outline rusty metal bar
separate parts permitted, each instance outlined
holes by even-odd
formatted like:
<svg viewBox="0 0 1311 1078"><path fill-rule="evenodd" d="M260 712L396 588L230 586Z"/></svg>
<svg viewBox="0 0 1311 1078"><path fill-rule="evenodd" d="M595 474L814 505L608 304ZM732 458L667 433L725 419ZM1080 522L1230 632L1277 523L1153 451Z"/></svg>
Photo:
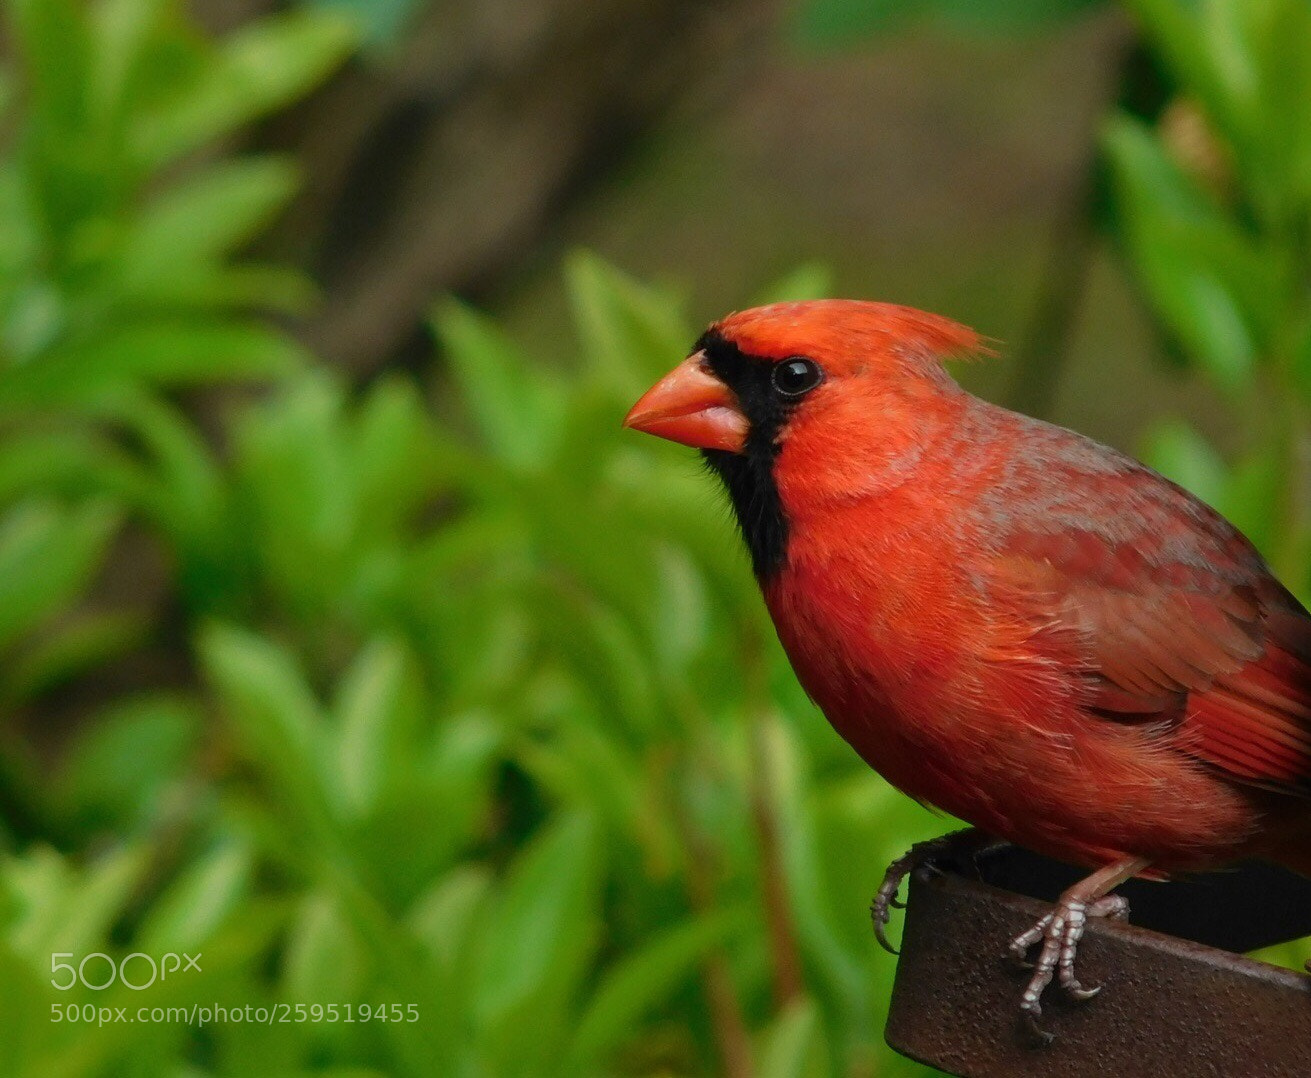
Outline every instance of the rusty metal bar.
<svg viewBox="0 0 1311 1078"><path fill-rule="evenodd" d="M955 865L917 872L911 880L903 941L886 1030L887 1042L898 1052L964 1078L1106 1078L1311 1076L1311 977L1270 966L1234 953L1311 934L1311 881L1260 864L1168 884L1134 881L1119 890L1131 900L1131 924L1093 921L1079 950L1079 975L1085 984L1102 984L1105 991L1086 1003L1068 1003L1054 990L1044 997L1044 1027L1057 1035L1051 1045L1038 1046L1019 1020L1018 999L1028 975L1004 960L1006 943L1048 911L1044 904L1082 873L1020 850L1008 849L979 861L968 874Z"/></svg>

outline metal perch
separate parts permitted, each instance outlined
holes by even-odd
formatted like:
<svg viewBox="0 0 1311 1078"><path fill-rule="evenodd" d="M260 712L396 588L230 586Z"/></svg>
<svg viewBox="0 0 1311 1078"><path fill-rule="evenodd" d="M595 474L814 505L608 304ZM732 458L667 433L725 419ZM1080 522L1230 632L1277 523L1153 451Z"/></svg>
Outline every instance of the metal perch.
<svg viewBox="0 0 1311 1078"><path fill-rule="evenodd" d="M1080 876L1079 871L1011 846L982 856L967 867L939 862L912 875L902 945L885 1036L895 1051L964 1078L1012 1078L1058 1075L1062 1078L1169 1078L1173 1076L1311 1076L1311 977L1243 957L1241 953L1311 934L1311 881L1268 865L1254 863L1167 884L1133 880L1117 890L1129 900L1131 923L1092 922L1080 950L1080 972L1106 989L1089 1003L1069 1003L1052 994L1045 1022L1056 1038L1050 1045L1038 1046L1016 1018L1015 998L1026 977L1006 960L1006 942L1044 913L1043 905Z"/></svg>

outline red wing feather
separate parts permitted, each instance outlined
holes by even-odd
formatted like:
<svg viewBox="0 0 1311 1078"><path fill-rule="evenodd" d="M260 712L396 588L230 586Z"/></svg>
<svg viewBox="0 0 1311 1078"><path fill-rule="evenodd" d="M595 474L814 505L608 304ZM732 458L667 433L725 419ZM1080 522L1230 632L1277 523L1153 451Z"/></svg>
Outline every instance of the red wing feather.
<svg viewBox="0 0 1311 1078"><path fill-rule="evenodd" d="M1233 673L1218 678L1210 690L1191 697L1188 723L1198 731L1198 755L1252 781L1274 786L1306 786L1311 778L1311 647L1311 621L1297 609L1273 610L1266 618L1267 641L1263 657Z"/></svg>
<svg viewBox="0 0 1311 1078"><path fill-rule="evenodd" d="M1242 781L1290 792L1311 793L1311 617L1275 579L1250 543L1218 515L1179 488L1137 464L1119 457L1125 472L1109 478L1104 467L1095 475L1053 475L1084 497L1078 518L1072 510L1036 516L1047 525L1009 534L1000 552L999 575L1004 584L1046 597L1042 616L1048 626L1073 629L1086 666L1090 711L1134 722L1156 714L1175 731L1177 746ZM1111 479L1124 484L1112 498Z"/></svg>

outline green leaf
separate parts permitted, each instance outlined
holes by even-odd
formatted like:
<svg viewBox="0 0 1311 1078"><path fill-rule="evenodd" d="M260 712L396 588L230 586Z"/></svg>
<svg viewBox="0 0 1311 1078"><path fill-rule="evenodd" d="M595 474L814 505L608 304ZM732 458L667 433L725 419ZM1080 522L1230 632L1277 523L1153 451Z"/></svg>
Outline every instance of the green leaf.
<svg viewBox="0 0 1311 1078"><path fill-rule="evenodd" d="M13 70L6 66L0 64L0 121L11 121L10 113L15 104L18 87L18 81Z"/></svg>
<svg viewBox="0 0 1311 1078"><path fill-rule="evenodd" d="M599 836L596 824L586 814L560 814L518 854L479 936L481 944L472 988L476 1020L487 1033L509 1034L508 1022L526 1020L536 1006L562 1005L561 994L572 987L595 937L600 859Z"/></svg>
<svg viewBox="0 0 1311 1078"><path fill-rule="evenodd" d="M475 839L477 826L493 809L492 800L494 769L502 755L505 733L502 722L474 712L448 720L439 727L432 746L421 765L431 784L427 803L439 813L440 823L435 829L440 836L440 851L444 855L452 854Z"/></svg>
<svg viewBox="0 0 1311 1078"><path fill-rule="evenodd" d="M47 1048L54 1036L50 1021L49 994L49 975L42 979L40 966L15 953L10 947L0 943L0 1027L10 1031L10 1035L0 1039L0 1073L35 1078L41 1075L40 1058L43 1054L53 1056L57 1054Z"/></svg>
<svg viewBox="0 0 1311 1078"><path fill-rule="evenodd" d="M807 0L794 15L796 32L803 42L830 47L839 46L880 34L889 35L905 29L916 22L930 19L947 23L958 30L1005 34L1041 29L1072 18L1095 6L1101 6L1104 0Z"/></svg>
<svg viewBox="0 0 1311 1078"><path fill-rule="evenodd" d="M89 107L87 78L93 47L89 26L82 12L83 5L72 0L10 0L8 8L19 51L26 61L26 74L32 86L32 108L36 123L47 130L50 136L77 131L86 123Z"/></svg>
<svg viewBox="0 0 1311 1078"><path fill-rule="evenodd" d="M373 534L388 535L410 523L416 513L429 503L439 482L433 426L418 390L410 380L399 378L384 378L372 386L358 408L352 442L353 482L360 495L360 523Z"/></svg>
<svg viewBox="0 0 1311 1078"><path fill-rule="evenodd" d="M300 10L274 15L249 23L222 41L195 79L171 100L137 119L133 141L136 156L148 167L155 168L200 147L298 99L327 76L347 57L355 42L355 32L350 20L336 14Z"/></svg>
<svg viewBox="0 0 1311 1078"><path fill-rule="evenodd" d="M618 613L589 594L581 594L557 587L534 594L537 623L546 627L548 638L595 700L610 714L619 717L636 738L649 737L662 721L658 683L634 627Z"/></svg>
<svg viewBox="0 0 1311 1078"><path fill-rule="evenodd" d="M252 633L216 623L202 630L197 646L205 673L219 694L239 749L264 775L272 793L295 813L295 823L312 837L321 841L332 833L325 782L323 718L294 659L280 647Z"/></svg>
<svg viewBox="0 0 1311 1078"><path fill-rule="evenodd" d="M433 308L432 323L448 359L463 401L488 448L505 462L525 468L541 467L549 461L562 411L562 399L556 389L537 374L520 351L489 319L450 297Z"/></svg>
<svg viewBox="0 0 1311 1078"><path fill-rule="evenodd" d="M98 405L140 385L168 387L283 377L305 363L305 352L286 335L253 322L197 319L172 322L155 321L121 327L86 342L66 345L34 362L0 371L0 413L20 413L35 408Z"/></svg>
<svg viewBox="0 0 1311 1078"><path fill-rule="evenodd" d="M588 252L576 252L565 265L566 281L574 313L597 383L627 401L646 389L654 375L664 373L687 353L694 337L681 315L680 306L674 298L641 285Z"/></svg>
<svg viewBox="0 0 1311 1078"><path fill-rule="evenodd" d="M254 555L275 593L294 615L307 619L321 616L326 607L341 604L345 585L356 569L361 525L358 491L353 478L344 388L326 372L317 371L288 385L285 391L245 414L235 433L238 509L245 521L244 529L255 545Z"/></svg>
<svg viewBox="0 0 1311 1078"><path fill-rule="evenodd" d="M150 622L144 614L131 611L85 612L63 620L43 633L18 655L10 659L0 674L0 698L12 706L28 701L139 647L149 636Z"/></svg>
<svg viewBox="0 0 1311 1078"><path fill-rule="evenodd" d="M1273 558L1287 539L1279 527L1279 514L1275 508L1281 504L1285 496L1286 476L1284 458L1280 448L1267 440L1267 444L1237 460L1224 495L1215 506L1250 539L1267 558Z"/></svg>
<svg viewBox="0 0 1311 1078"><path fill-rule="evenodd" d="M1218 453L1192 426L1179 419L1166 419L1156 424L1148 435L1143 459L1167 477L1189 490L1208 504L1217 505L1223 498L1229 479L1227 467Z"/></svg>
<svg viewBox="0 0 1311 1078"><path fill-rule="evenodd" d="M243 840L227 838L192 863L154 904L140 932L139 947L157 956L169 951L193 953L202 948L248 898L252 883L254 860L252 852Z"/></svg>
<svg viewBox="0 0 1311 1078"><path fill-rule="evenodd" d="M1279 265L1264 255L1218 210L1166 155L1157 138L1140 122L1121 116L1108 125L1103 142L1113 167L1118 207L1124 222L1123 234L1134 267L1161 318L1190 354L1225 389L1233 391L1247 384L1257 359L1256 331L1269 329L1276 316L1271 304L1279 289Z"/></svg>
<svg viewBox="0 0 1311 1078"><path fill-rule="evenodd" d="M808 998L792 1000L765 1032L761 1042L759 1074L760 1078L820 1078L831 1073L825 1049L824 1032L815 1002Z"/></svg>
<svg viewBox="0 0 1311 1078"><path fill-rule="evenodd" d="M0 647L8 646L74 600L86 588L106 554L120 523L121 513L107 502L94 502L69 509L53 501L33 498L20 503L0 518Z"/></svg>
<svg viewBox="0 0 1311 1078"><path fill-rule="evenodd" d="M114 151L93 125L91 70L95 46L84 4L73 0L10 0L10 19L30 89L26 97L28 117L14 156L27 182L25 194L52 249L46 258L50 269L57 274L66 268L67 246L86 221L108 214L116 201L119 175Z"/></svg>
<svg viewBox="0 0 1311 1078"><path fill-rule="evenodd" d="M331 1000L352 1004L359 999L367 967L367 957L348 918L344 916L334 895L315 890L304 897L294 918L288 937L283 969L283 988L286 998L293 1003L310 1003Z"/></svg>
<svg viewBox="0 0 1311 1078"><path fill-rule="evenodd" d="M155 696L129 700L113 705L79 736L68 754L55 787L65 815L81 825L122 832L152 819L159 808L158 799L171 784L183 780L200 727L200 716L190 703L167 697Z"/></svg>
<svg viewBox="0 0 1311 1078"><path fill-rule="evenodd" d="M1226 0L1195 5L1174 0L1128 0L1126 5L1142 26L1146 36L1185 92L1200 100L1207 114L1231 141L1242 142L1246 138L1253 91L1250 69L1230 29L1223 28L1218 24L1228 21L1224 9L1232 10L1236 5Z"/></svg>
<svg viewBox="0 0 1311 1078"><path fill-rule="evenodd" d="M492 886L491 873L485 864L469 863L439 876L415 903L406 919L406 926L420 943L429 958L435 987L432 998L438 1003L432 1026L434 1034L450 1057L463 1059L467 1065L446 1063L445 1073L476 1073L468 1058L472 1053L469 1013L470 995L468 990L472 928L482 911Z"/></svg>
<svg viewBox="0 0 1311 1078"><path fill-rule="evenodd" d="M9 299L10 295L22 288L21 278L27 276L41 257L47 238L43 233L32 202L32 193L28 179L19 163L12 159L0 157L0 260L0 294ZM27 281L27 285L32 286L38 282ZM6 341L11 334L6 330Z"/></svg>
<svg viewBox="0 0 1311 1078"><path fill-rule="evenodd" d="M654 552L658 581L655 600L650 606L651 636L655 658L661 666L670 671L685 670L709 645L711 622L710 599L706 583L686 550L663 543Z"/></svg>
<svg viewBox="0 0 1311 1078"><path fill-rule="evenodd" d="M1256 360L1256 345L1233 298L1220 281L1205 272L1191 272L1181 265L1176 268L1175 286L1163 305L1173 314L1174 329L1202 362L1208 372L1222 388L1232 391L1240 390L1249 383Z"/></svg>
<svg viewBox="0 0 1311 1078"><path fill-rule="evenodd" d="M138 502L172 534L175 542L184 549L189 541L198 541L203 534L218 531L224 498L223 479L217 464L200 434L175 405L142 393L132 393L112 400L107 406L96 411L97 416L120 423L148 455L148 476L138 495Z"/></svg>
<svg viewBox="0 0 1311 1078"><path fill-rule="evenodd" d="M334 707L336 728L335 758L338 780L333 790L348 815L360 816L371 809L392 775L410 762L417 715L418 688L412 664L405 647L396 640L382 639L373 641L357 658L345 675Z"/></svg>
<svg viewBox="0 0 1311 1078"><path fill-rule="evenodd" d="M437 879L415 903L407 916L406 923L436 962L442 967L453 969L470 944L471 928L481 906L493 888L489 869L484 864L466 864L457 867Z"/></svg>
<svg viewBox="0 0 1311 1078"><path fill-rule="evenodd" d="M91 104L97 115L96 125L106 127L117 124L133 104L130 92L134 79L155 38L175 6L173 0L98 0L89 13L95 39L90 80Z"/></svg>
<svg viewBox="0 0 1311 1078"><path fill-rule="evenodd" d="M1260 156L1253 155L1245 174L1266 214L1267 227L1280 233L1295 232L1311 211L1311 51L1304 46L1311 37L1311 5L1290 0L1238 5L1253 23L1250 33L1253 63L1260 86L1252 115L1260 134Z"/></svg>
<svg viewBox="0 0 1311 1078"><path fill-rule="evenodd" d="M271 264L244 262L236 265L215 265L153 282L150 299L164 311L201 314L225 311L281 313L296 315L307 315L321 297L312 279L297 269Z"/></svg>
<svg viewBox="0 0 1311 1078"><path fill-rule="evenodd" d="M116 286L129 298L148 298L159 290L167 294L168 283L177 275L195 272L195 267L230 254L252 239L290 199L297 180L293 165L285 158L267 156L249 158L217 164L174 186L150 203L128 230L118 262Z"/></svg>
<svg viewBox="0 0 1311 1078"><path fill-rule="evenodd" d="M355 850L373 866L394 900L408 903L436 873L448 866L457 855L474 845L484 833L494 806L492 799L495 766L502 757L503 725L482 714L471 713L441 722L432 745L416 755L412 746L393 753L388 760L386 782L355 832Z"/></svg>
<svg viewBox="0 0 1311 1078"><path fill-rule="evenodd" d="M7 935L14 949L26 955L39 968L49 968L51 952L66 952L83 955L105 947L109 930L119 917L150 862L145 848L131 846L114 849L95 859L81 871L49 847L37 846L20 858L9 858L3 865L3 881L8 900Z"/></svg>
<svg viewBox="0 0 1311 1078"><path fill-rule="evenodd" d="M1311 320L1294 333L1296 339L1292 349L1291 371L1293 384L1304 401L1311 401Z"/></svg>
<svg viewBox="0 0 1311 1078"><path fill-rule="evenodd" d="M781 278L773 282L761 293L754 298L752 305L763 305L781 302L792 302L825 298L831 294L833 284L832 273L827 265L817 262L808 262L799 266Z"/></svg>
<svg viewBox="0 0 1311 1078"><path fill-rule="evenodd" d="M341 12L358 22L362 29L362 36L365 43L374 48L395 47L402 39L404 31L423 6L423 0L300 0L309 6Z"/></svg>
<svg viewBox="0 0 1311 1078"><path fill-rule="evenodd" d="M107 496L117 501L139 502L147 485L147 477L120 447L98 433L78 427L54 432L11 433L0 448L0 504L7 504L27 495L42 494L76 498Z"/></svg>
<svg viewBox="0 0 1311 1078"><path fill-rule="evenodd" d="M722 910L661 931L627 953L605 972L579 1020L572 1041L567 1070L571 1073L589 1073L606 1070L607 1057L632 1036L641 1018L692 977L708 954L751 923L742 911Z"/></svg>
<svg viewBox="0 0 1311 1078"><path fill-rule="evenodd" d="M51 282L43 279L25 279L16 275L25 272L25 267L17 270L7 297L7 309L2 331L3 346L17 361L25 363L53 346L66 327L70 311L64 296Z"/></svg>
<svg viewBox="0 0 1311 1078"><path fill-rule="evenodd" d="M868 978L861 961L838 934L829 916L830 905L815 813L806 796L804 760L801 745L795 733L777 717L769 716L761 733L766 774L761 785L769 791L779 823L784 870L797 931L808 964L814 964L819 981L856 1014L868 1005Z"/></svg>
<svg viewBox="0 0 1311 1078"><path fill-rule="evenodd" d="M1090 9L1111 6L1106 0L934 0L933 6L938 17L954 24L965 30L976 30L996 34L1010 34L1038 30L1050 30L1086 14Z"/></svg>
<svg viewBox="0 0 1311 1078"><path fill-rule="evenodd" d="M631 749L613 735L607 715L589 708L587 702L563 691L543 720L553 724L551 740L524 740L515 747L515 760L555 801L588 807L613 831L635 845L646 864L676 865L686 857L676 829L668 816L659 781L653 781L649 760L641 749Z"/></svg>

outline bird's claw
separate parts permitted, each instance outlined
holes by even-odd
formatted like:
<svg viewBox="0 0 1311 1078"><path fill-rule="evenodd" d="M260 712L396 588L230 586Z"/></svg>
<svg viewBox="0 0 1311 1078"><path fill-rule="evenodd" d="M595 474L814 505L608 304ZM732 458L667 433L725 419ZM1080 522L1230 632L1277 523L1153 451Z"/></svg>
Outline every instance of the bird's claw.
<svg viewBox="0 0 1311 1078"><path fill-rule="evenodd" d="M1055 914L1047 914L1028 930L1014 938L1008 946L1007 953L1013 965L1017 968L1023 970L1030 970L1034 969L1034 963L1028 960L1028 950L1043 937Z"/></svg>
<svg viewBox="0 0 1311 1078"><path fill-rule="evenodd" d="M1040 998L1054 978L1067 997L1076 1001L1087 1001L1102 991L1100 986L1083 986L1074 973L1077 950L1090 918L1098 917L1124 920L1128 913L1128 903L1122 896L1108 895L1091 902L1075 897L1064 897L1052 913L1047 914L1032 927L1012 940L1008 948L1009 958L1033 972L1021 998L1020 1008L1024 1022L1040 1041L1049 1044L1054 1035L1037 1025L1042 1013ZM1036 962L1028 963L1027 956L1029 949L1040 942L1041 946Z"/></svg>
<svg viewBox="0 0 1311 1078"><path fill-rule="evenodd" d="M877 941L882 948L890 954L895 956L899 956L899 949L891 944L886 935L885 929L886 921L881 922L876 919L874 925L874 930Z"/></svg>
<svg viewBox="0 0 1311 1078"><path fill-rule="evenodd" d="M1041 1008L1036 1008L1035 1013L1025 1013L1023 1020L1027 1030L1034 1041L1041 1046L1050 1045L1055 1039L1055 1034L1042 1028L1037 1021L1037 1016L1041 1014Z"/></svg>
<svg viewBox="0 0 1311 1078"><path fill-rule="evenodd" d="M889 942L886 933L886 927L889 923L892 909L904 908L904 903L897 897L900 886L906 875L925 860L926 856L920 849L932 843L921 843L914 846L905 855L895 860L888 866L881 884L871 904L871 915L875 937L882 948L896 956L900 951Z"/></svg>
<svg viewBox="0 0 1311 1078"><path fill-rule="evenodd" d="M916 858L917 846L890 865L871 905L871 915L875 936L881 947L891 954L898 955L900 950L892 945L886 936L886 927L889 923L892 909L905 909L905 904L897 896L902 881L909 872L924 862L924 858Z"/></svg>
<svg viewBox="0 0 1311 1078"><path fill-rule="evenodd" d="M982 850L998 845L996 841L971 830L956 832L916 844L905 854L891 863L885 873L884 878L871 904L871 915L876 939L885 950L895 955L900 952L887 939L886 930L892 909L904 909L907 904L898 897L902 882L911 872L921 868L933 868L933 862L958 853L963 849L976 855Z"/></svg>

